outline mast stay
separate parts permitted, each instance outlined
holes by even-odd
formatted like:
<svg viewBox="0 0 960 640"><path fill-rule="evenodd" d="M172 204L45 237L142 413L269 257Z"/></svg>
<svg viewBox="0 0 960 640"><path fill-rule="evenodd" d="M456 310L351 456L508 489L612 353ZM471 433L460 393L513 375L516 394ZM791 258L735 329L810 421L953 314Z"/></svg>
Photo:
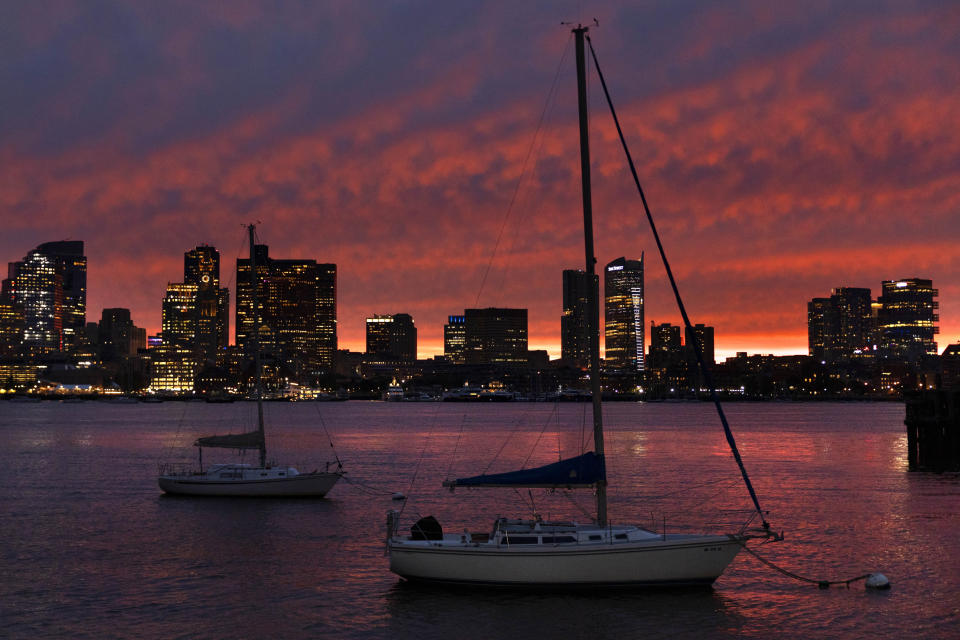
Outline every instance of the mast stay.
<svg viewBox="0 0 960 640"><path fill-rule="evenodd" d="M624 151L626 159L643 205L646 216L653 234L689 338L693 343L694 352L705 382L710 390L711 397L721 421L727 442L740 471L757 513L761 520L763 529L769 532L770 527L760 506L758 498L744 465L733 435L717 394L711 373L705 362L700 344L693 336L692 325L685 308L678 287L667 258L637 173L634 162L626 141L595 52L590 37L586 36L590 52Z"/></svg>

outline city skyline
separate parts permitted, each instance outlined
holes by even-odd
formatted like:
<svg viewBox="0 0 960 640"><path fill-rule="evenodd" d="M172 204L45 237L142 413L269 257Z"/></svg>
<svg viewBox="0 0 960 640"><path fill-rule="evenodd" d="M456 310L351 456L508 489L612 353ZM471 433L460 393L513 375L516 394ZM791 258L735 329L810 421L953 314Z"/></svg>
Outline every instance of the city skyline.
<svg viewBox="0 0 960 640"><path fill-rule="evenodd" d="M340 348L363 351L365 318L378 313L410 313L418 323L420 355L442 354L446 317L468 307L529 308L529 347L560 356L561 270L582 268L572 109L564 77L524 173L526 159L569 32L557 22L578 17L577 3L415 8L351 6L286 8L264 21L267 5L166 8L66 5L54 15L30 6L11 11L7 21L8 64L0 74L11 91L0 128L2 261L18 261L34 246L66 239L84 240L89 261L87 319L97 321L103 308L130 308L135 324L158 333L166 284L181 281L182 253L203 244L216 246L227 266L242 252L243 224L256 219L272 253L338 265L338 335ZM602 25L591 33L637 156L638 167L694 323L715 326L718 358L735 353L807 353L806 302L840 286L879 289L883 280L928 277L941 292L939 348L960 339L960 270L953 247L959 235L960 135L947 126L960 112L960 99L953 95L960 71L954 37L959 15L949 4L773 7L758 3L647 8L612 2L583 8ZM597 260L648 253L645 310L648 321L680 322L603 110L593 109ZM229 266L220 284L235 290L235 274Z"/></svg>

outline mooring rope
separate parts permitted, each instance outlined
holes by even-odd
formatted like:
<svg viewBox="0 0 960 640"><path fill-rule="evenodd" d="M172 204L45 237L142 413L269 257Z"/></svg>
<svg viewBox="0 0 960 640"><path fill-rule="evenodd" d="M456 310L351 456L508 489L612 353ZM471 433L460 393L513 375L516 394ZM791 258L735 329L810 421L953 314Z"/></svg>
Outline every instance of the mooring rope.
<svg viewBox="0 0 960 640"><path fill-rule="evenodd" d="M852 583L870 578L874 574L869 573L845 580L820 580L803 576L786 569L759 555L743 541L739 541L740 546L763 564L788 577L798 581L815 584L821 589L825 589L835 585L844 585L848 587Z"/></svg>

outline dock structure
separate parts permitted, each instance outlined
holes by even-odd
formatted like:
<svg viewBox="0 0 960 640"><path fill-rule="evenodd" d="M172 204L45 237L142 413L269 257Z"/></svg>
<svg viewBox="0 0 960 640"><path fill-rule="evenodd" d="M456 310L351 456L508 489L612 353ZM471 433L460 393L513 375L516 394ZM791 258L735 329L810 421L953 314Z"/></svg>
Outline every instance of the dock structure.
<svg viewBox="0 0 960 640"><path fill-rule="evenodd" d="M950 390L934 389L905 394L906 412L904 421L907 431L908 463L910 471L960 471L960 390L955 388Z"/></svg>

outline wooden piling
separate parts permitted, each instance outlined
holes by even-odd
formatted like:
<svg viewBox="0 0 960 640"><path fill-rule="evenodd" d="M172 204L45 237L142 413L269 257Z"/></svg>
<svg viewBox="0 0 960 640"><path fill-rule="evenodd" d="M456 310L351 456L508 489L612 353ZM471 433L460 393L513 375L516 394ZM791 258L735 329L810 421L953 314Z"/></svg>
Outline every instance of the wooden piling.
<svg viewBox="0 0 960 640"><path fill-rule="evenodd" d="M960 471L960 391L935 389L915 392L905 394L906 409L905 422L907 432L908 462L910 471Z"/></svg>

